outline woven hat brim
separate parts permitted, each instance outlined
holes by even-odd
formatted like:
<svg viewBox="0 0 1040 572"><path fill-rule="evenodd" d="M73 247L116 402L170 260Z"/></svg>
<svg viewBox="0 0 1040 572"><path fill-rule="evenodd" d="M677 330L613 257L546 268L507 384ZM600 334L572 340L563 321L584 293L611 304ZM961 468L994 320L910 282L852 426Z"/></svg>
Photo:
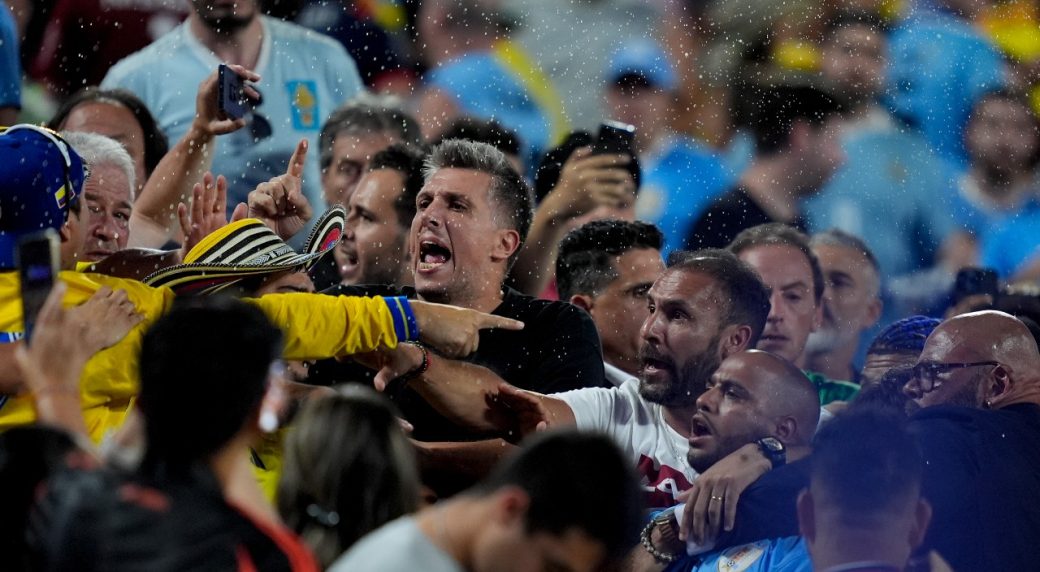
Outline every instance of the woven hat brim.
<svg viewBox="0 0 1040 572"><path fill-rule="evenodd" d="M332 250L340 241L345 220L345 210L339 206L334 206L321 215L307 240L305 252L277 256L275 260L259 262L254 260L247 264L224 264L213 262L195 262L176 265L157 271L144 279L145 283L155 287L168 287L179 295L206 295L216 293L246 278L271 274L301 267L308 269L323 256ZM233 240L233 235L213 242L210 246L212 250L207 256L211 258L220 258L211 253L225 253L225 243ZM242 232L250 232L249 228L242 228Z"/></svg>

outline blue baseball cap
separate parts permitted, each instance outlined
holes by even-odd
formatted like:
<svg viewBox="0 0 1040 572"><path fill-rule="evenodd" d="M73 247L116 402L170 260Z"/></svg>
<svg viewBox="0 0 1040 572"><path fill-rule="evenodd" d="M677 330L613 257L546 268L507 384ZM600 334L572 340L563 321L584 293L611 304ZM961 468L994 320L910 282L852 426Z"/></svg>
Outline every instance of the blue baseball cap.
<svg viewBox="0 0 1040 572"><path fill-rule="evenodd" d="M615 84L620 79L627 76L637 76L645 79L650 86L670 91L676 89L678 81L675 72L667 55L657 42L646 39L635 39L624 42L614 53L610 61L607 80L609 84Z"/></svg>
<svg viewBox="0 0 1040 572"><path fill-rule="evenodd" d="M0 268L15 269L15 254L20 237L49 228L59 229L67 219L69 208L79 197L86 175L83 159L56 132L33 125L21 124L0 130Z"/></svg>

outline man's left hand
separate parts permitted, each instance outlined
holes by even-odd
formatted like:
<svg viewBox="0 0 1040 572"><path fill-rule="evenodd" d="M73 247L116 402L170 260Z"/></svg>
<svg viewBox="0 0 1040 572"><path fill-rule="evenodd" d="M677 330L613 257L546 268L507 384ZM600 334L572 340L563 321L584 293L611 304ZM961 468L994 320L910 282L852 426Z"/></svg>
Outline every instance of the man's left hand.
<svg viewBox="0 0 1040 572"><path fill-rule="evenodd" d="M750 443L718 461L696 479L691 488L680 496L680 501L685 497L686 507L680 527L680 539L691 540L697 544L704 545L715 540L723 529L730 532L734 526L739 497L753 482L771 469L771 464L761 453L757 444Z"/></svg>

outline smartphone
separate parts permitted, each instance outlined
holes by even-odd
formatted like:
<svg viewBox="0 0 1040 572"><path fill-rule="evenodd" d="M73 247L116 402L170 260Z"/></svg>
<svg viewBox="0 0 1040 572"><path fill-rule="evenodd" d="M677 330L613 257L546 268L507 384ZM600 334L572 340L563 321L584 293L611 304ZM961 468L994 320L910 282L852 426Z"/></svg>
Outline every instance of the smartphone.
<svg viewBox="0 0 1040 572"><path fill-rule="evenodd" d="M967 297L975 295L986 294L990 295L995 302L999 292L999 279L996 271L988 268L967 268L959 271L956 277L953 295L955 304Z"/></svg>
<svg viewBox="0 0 1040 572"><path fill-rule="evenodd" d="M16 261L20 278L25 340L28 344L37 317L53 286L59 271L59 236L53 228L22 237L19 241Z"/></svg>
<svg viewBox="0 0 1040 572"><path fill-rule="evenodd" d="M238 119L244 117L249 110L249 103L244 91L244 83L242 78L224 64L219 64L218 69L218 100L219 108L229 119Z"/></svg>
<svg viewBox="0 0 1040 572"><path fill-rule="evenodd" d="M615 121L605 121L600 126L596 140L593 144L593 154L625 154L634 156L634 146L635 126Z"/></svg>

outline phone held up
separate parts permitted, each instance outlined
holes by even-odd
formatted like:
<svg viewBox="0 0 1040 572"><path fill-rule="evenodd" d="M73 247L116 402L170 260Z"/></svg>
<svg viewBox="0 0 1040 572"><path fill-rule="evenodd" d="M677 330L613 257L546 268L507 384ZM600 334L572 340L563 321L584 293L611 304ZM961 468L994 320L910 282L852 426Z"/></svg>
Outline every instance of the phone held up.
<svg viewBox="0 0 1040 572"><path fill-rule="evenodd" d="M219 109L230 119L241 119L252 109L244 90L245 85L243 79L226 65L222 63L218 67L218 95Z"/></svg>
<svg viewBox="0 0 1040 572"><path fill-rule="evenodd" d="M619 154L635 156L634 146L635 126L615 121L605 121L600 125L597 137L593 145L593 154Z"/></svg>
<svg viewBox="0 0 1040 572"><path fill-rule="evenodd" d="M38 315L52 288L59 272L59 240L57 232L52 228L25 236L19 240L16 261L19 273L24 324L24 340L28 343Z"/></svg>

